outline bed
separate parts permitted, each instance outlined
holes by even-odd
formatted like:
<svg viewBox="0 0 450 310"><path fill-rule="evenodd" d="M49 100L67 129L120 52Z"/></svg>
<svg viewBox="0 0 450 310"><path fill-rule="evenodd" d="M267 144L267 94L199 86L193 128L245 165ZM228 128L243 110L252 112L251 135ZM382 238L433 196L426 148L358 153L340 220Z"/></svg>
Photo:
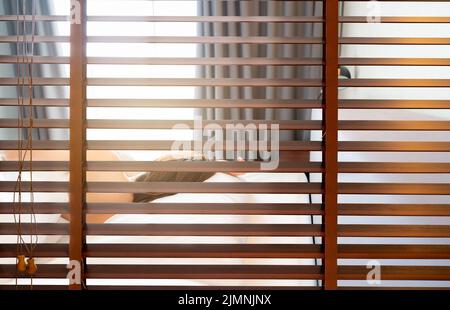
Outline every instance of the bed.
<svg viewBox="0 0 450 310"><path fill-rule="evenodd" d="M106 224L122 224L181 223L220 223L224 224L237 223L243 224L270 223L285 223L308 224L312 222L310 216L224 215L188 215L128 214L116 214L106 221ZM281 195L261 194L188 194L182 193L153 200L159 203L184 203L194 202L202 203L213 202L236 203L269 203L273 202L298 203L308 203L309 199L308 195L300 194ZM243 265L263 263L267 264L312 265L316 262L312 259L291 259L281 260L232 258L226 259L204 259L172 258L157 259L129 258L112 259L108 258L88 258L87 263L102 264L146 264L234 264ZM239 244L260 243L274 243L273 238L253 237L199 237L185 236L181 237L163 236L148 237L106 236L88 236L86 242L95 244L108 243L120 243L124 244L137 243L229 243ZM88 285L137 285L225 285L277 285L312 286L316 285L316 280L280 281L258 280L169 280L165 279L149 280L110 280L88 279ZM296 173L251 173L235 176L223 173L217 173L204 182L306 182L307 180L304 174ZM66 193L57 196L40 193L36 195L36 201L67 201ZM68 243L68 236L40 236L39 243ZM58 223L66 222L59 214L51 214L47 215L38 215L38 222ZM288 238L278 237L275 242L286 243L313 243L312 238L308 237ZM67 263L67 259L55 258L37 258L37 264L56 264ZM67 173L52 172L50 176L53 180L67 180ZM56 284L54 279L38 279L34 282L44 285ZM12 215L0 215L1 222L13 222ZM15 279L0 279L0 284L13 284ZM12 196L4 193L1 197L1 201L9 201ZM2 172L2 178L10 179L11 175ZM15 237L7 242L15 243ZM12 258L6 263L14 263ZM45 178L49 178L48 172Z"/></svg>

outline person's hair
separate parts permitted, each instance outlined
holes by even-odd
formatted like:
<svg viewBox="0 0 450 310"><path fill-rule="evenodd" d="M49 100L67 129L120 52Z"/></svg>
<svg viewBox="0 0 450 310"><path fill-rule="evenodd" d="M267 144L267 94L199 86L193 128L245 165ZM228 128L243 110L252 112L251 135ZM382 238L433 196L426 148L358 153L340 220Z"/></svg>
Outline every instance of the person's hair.
<svg viewBox="0 0 450 310"><path fill-rule="evenodd" d="M180 172L176 171L174 172L162 171L154 171L145 173L137 177L134 181L137 182L203 182L215 174L212 172ZM174 195L174 193L166 193L150 192L148 193L138 193L134 194L133 198L133 202L150 202L156 199L168 196ZM173 155L167 155L157 159L156 161L185 161L192 160L191 156L187 157L185 156L180 158Z"/></svg>

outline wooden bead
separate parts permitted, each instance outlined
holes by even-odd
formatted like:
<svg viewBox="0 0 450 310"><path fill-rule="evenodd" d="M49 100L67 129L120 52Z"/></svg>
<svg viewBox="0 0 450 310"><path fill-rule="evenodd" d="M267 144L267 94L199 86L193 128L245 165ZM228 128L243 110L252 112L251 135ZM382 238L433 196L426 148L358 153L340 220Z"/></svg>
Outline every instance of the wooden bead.
<svg viewBox="0 0 450 310"><path fill-rule="evenodd" d="M18 271L21 272L25 272L26 270L25 256L23 255L18 255L17 258L17 264L16 266Z"/></svg>
<svg viewBox="0 0 450 310"><path fill-rule="evenodd" d="M28 275L34 275L37 271L37 265L35 263L34 258L28 258L27 261L27 266L26 270Z"/></svg>

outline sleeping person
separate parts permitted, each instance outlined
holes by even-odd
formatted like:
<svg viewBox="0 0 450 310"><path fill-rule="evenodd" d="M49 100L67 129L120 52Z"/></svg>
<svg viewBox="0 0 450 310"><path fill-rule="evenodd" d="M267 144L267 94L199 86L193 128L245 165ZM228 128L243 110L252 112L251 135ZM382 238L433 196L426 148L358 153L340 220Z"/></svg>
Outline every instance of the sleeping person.
<svg viewBox="0 0 450 310"><path fill-rule="evenodd" d="M87 202L149 202L149 208L152 203L210 203L214 202L243 204L248 203L258 204L269 203L308 203L308 195L300 194L279 195L273 194L234 194L212 193L184 193L172 194L151 192L134 194L122 193L103 194L99 193L87 193ZM311 224L310 216L239 215L146 214L87 214L87 223L104 223L113 225L128 224L185 223L204 224ZM131 178L120 172L88 172L87 181L103 181L107 180L120 181L151 182L306 182L306 176L301 173L222 173L200 172L156 172L152 171L140 174ZM312 243L312 237L281 237L219 236L210 237L178 236L87 236L87 243L120 243L124 244L135 243L224 243L228 244L271 243ZM201 263L246 265L251 264L275 264L314 265L314 259L290 259L280 262L276 260L241 258L203 259L177 258L152 259L148 258L127 258L119 260L121 264L196 264ZM199 279L197 280L170 280L166 285L226 285L268 285L279 285L280 281L262 280L233 280ZM120 160L116 153L108 151L90 151L88 155L88 161L102 160L107 161ZM65 153L60 153L41 151L33 151L33 160L68 160ZM177 160L191 160L191 155L170 154L156 160L164 161ZM312 286L316 285L316 281L312 280L281 281L283 285L303 285ZM107 264L109 259L99 258L91 258L89 263L98 264ZM5 160L17 160L17 152L5 152ZM130 284L129 280L114 280L110 285ZM68 215L62 215L56 222L65 222L69 219ZM41 217L41 221L48 222L55 221L55 215L48 215L52 217L47 220ZM49 201L45 194L35 201ZM57 242L54 236L41 242ZM149 280L149 285L158 285L157 280ZM37 263L52 263L53 259L48 259ZM98 280L91 280L89 284L94 285ZM67 181L68 173L64 172Z"/></svg>

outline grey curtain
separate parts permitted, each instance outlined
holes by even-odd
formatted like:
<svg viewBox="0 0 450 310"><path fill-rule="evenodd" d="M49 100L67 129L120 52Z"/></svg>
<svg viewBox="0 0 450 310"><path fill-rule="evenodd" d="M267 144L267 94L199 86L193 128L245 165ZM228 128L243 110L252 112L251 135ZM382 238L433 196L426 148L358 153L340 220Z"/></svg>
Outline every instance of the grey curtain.
<svg viewBox="0 0 450 310"><path fill-rule="evenodd" d="M0 1L0 14L5 15L17 15L17 2L19 5L19 14L32 14L32 0L10 0L12 1ZM67 118L68 114L68 109L59 107L34 107L32 111L34 118ZM12 21L0 23L0 34L13 36L17 34L31 33L31 22L27 22L24 30L24 23ZM47 140L50 139L68 139L68 131L65 129L53 129L37 128L33 130L33 139ZM35 87L33 91L33 98L63 98L67 96L67 90L60 87ZM33 76L38 77L57 77L63 75L63 67L59 65L33 65ZM34 55L56 56L59 55L57 46L53 44L34 44ZM55 34L55 23L45 22L36 22L35 35L48 35L50 36ZM2 44L0 50L1 55L23 55L23 44L11 43L13 44ZM49 1L35 1L37 15L52 15L52 8ZM18 87L0 87L0 98L17 98L19 90ZM14 64L4 64L1 69L3 77L17 77L18 73L18 67ZM19 112L17 107L0 107L0 117L5 118L16 118ZM7 139L14 140L18 138L17 133L17 129L2 129L1 139ZM24 117L28 117L30 112L28 108L23 108L21 112ZM23 91L23 96L27 96L28 89L26 86ZM27 129L23 129L23 137L27 136ZM20 70L24 72L23 64Z"/></svg>
<svg viewBox="0 0 450 310"><path fill-rule="evenodd" d="M321 15L322 10L321 3L312 1L220 1L198 0L198 16L314 16ZM238 22L216 23L205 23L200 24L199 31L199 36L238 36L245 37L249 36L286 37L322 37L321 24L297 23L244 23ZM198 48L198 57L231 57L294 58L321 57L321 46L314 45L262 44L201 44ZM198 77L207 78L250 78L291 79L321 78L321 67L295 66L239 66L233 65L227 66L212 65L198 67ZM313 88L287 87L200 87L197 93L197 98L208 99L317 99L321 89ZM206 120L299 120L310 119L310 111L303 109L276 109L268 108L264 109L242 108L206 108L196 110L196 116ZM309 131L282 130L280 134L280 140L309 140ZM215 152L215 159L222 159L222 152Z"/></svg>

